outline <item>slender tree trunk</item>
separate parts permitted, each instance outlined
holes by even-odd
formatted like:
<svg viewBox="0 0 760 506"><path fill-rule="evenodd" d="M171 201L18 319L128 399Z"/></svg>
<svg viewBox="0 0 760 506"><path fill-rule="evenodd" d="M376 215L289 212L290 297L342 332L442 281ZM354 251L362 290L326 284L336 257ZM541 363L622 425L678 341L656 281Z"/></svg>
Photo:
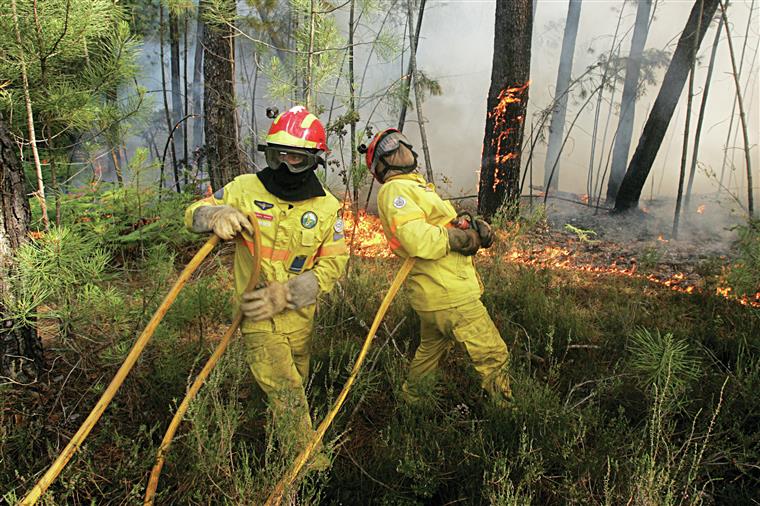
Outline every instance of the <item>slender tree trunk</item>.
<svg viewBox="0 0 760 506"><path fill-rule="evenodd" d="M614 53L620 26L624 9L622 5L616 26L608 59L605 65L601 80L601 88L597 99L592 136L592 142L590 150L590 155L587 178L587 183L588 205L591 206L594 199L595 190L594 183L594 165L599 122L601 113L601 106L605 88L608 80L611 58ZM604 151L604 146L602 146L602 154ZM606 139L606 129L605 131L605 141ZM535 11L535 3L534 5L534 13Z"/></svg>
<svg viewBox="0 0 760 506"><path fill-rule="evenodd" d="M204 76L204 127L208 168L212 189L219 189L243 172L238 141L238 129L235 104L234 39L232 30L227 24L210 22L205 23L203 44L205 48L203 64ZM235 0L224 0L224 6L230 14L236 10ZM207 2L202 0L201 8L207 8Z"/></svg>
<svg viewBox="0 0 760 506"><path fill-rule="evenodd" d="M734 100L731 109L729 124L729 126L724 147L724 153L718 185L718 196L720 194L723 184L727 163L727 159L729 148L729 143L731 140L731 135L733 130L734 120L734 116L736 108L736 96L734 96ZM741 76L743 70L748 39L750 28L752 25L752 16L750 15L747 20L739 67L739 75ZM754 13L755 0L752 0L749 11Z"/></svg>
<svg viewBox="0 0 760 506"><path fill-rule="evenodd" d="M171 128L184 117L182 106L181 75L180 70L180 51L179 20L178 16L170 11L169 16L170 48L170 59L172 110ZM174 132L173 143L175 153L181 149L184 144L184 128L179 128ZM175 185L178 192L180 191L180 184L179 171L183 170L187 160L178 160L174 165L175 173Z"/></svg>
<svg viewBox="0 0 760 506"><path fill-rule="evenodd" d="M204 50L203 46L204 32L204 24L201 14L201 8L199 4L197 17L194 58L192 92L192 107L193 113L197 116L193 120L193 126L192 130L194 151L203 145L203 139L204 123L202 97L203 95L203 60Z"/></svg>
<svg viewBox="0 0 760 506"><path fill-rule="evenodd" d="M700 110L695 132L695 136L687 188L685 196L685 207L689 209L698 158L701 134L707 103L715 61L722 31L723 21L721 16L715 35L712 50L701 101Z"/></svg>
<svg viewBox="0 0 760 506"><path fill-rule="evenodd" d="M704 36L710 21L717 10L718 0L705 0L702 8L702 0L696 0L678 43L672 59L664 78L659 92L646 123L635 152L630 163L617 195L615 206L615 211L624 211L637 206L641 193L676 107L690 69L693 44L698 48ZM698 20L701 9L703 15Z"/></svg>
<svg viewBox="0 0 760 506"><path fill-rule="evenodd" d="M313 73L314 55L314 47L316 27L316 15L315 11L316 5L316 0L310 0L309 23L309 42L307 54L306 70L304 78L305 86L305 106L310 112L314 107ZM353 53L353 47L352 43L353 37L353 29L354 1L352 0L351 5L349 43L349 51Z"/></svg>
<svg viewBox="0 0 760 506"><path fill-rule="evenodd" d="M184 26L183 35L183 112L182 118L190 114L189 109L188 78L188 31L189 25L187 12L183 16L183 22ZM188 174L190 165L189 160L188 122L184 121L182 125L183 143L183 158L184 162L183 181L185 187L188 183Z"/></svg>
<svg viewBox="0 0 760 506"><path fill-rule="evenodd" d="M411 90L413 75L413 58L410 57L406 73L406 77L407 83L403 90L403 97L401 101L401 108L399 117L398 130L403 132L409 100L409 94ZM410 52L416 57L416 49L418 46L420 33L426 4L426 0L420 0L419 14L417 18L416 29L413 34L414 36L413 50L410 43ZM411 0L409 0L408 18L409 18L404 31L410 30L411 23ZM402 70L403 68L403 51L402 53ZM410 41L412 32L410 31Z"/></svg>
<svg viewBox="0 0 760 506"><path fill-rule="evenodd" d="M355 96L354 45L355 23L355 0L351 0L349 10L349 34L348 63L349 95L350 125L350 143L351 163L350 172L351 176L350 181L353 187L352 199L355 213L358 212L359 198L359 183L356 176L358 172L358 153L356 147L356 137Z"/></svg>
<svg viewBox="0 0 760 506"><path fill-rule="evenodd" d="M506 214L513 218L519 211L519 180L525 116L527 108L531 50L532 26L532 0L511 0L496 4L493 58L491 80L487 102L487 114L479 180L479 192L478 211L489 219L506 203Z"/></svg>
<svg viewBox="0 0 760 506"><path fill-rule="evenodd" d="M545 163L544 184L544 191L548 192L549 188L558 189L560 166L558 162L561 152L568 98L568 88L571 77L573 59L581 9L581 0L569 0L568 13L565 27L555 90L556 98L549 129L549 138Z"/></svg>
<svg viewBox="0 0 760 506"><path fill-rule="evenodd" d="M49 222L45 197L45 190L40 159L38 154L31 100L29 90L29 85L26 67L25 56L23 53L23 44L19 27L16 0L11 0L12 13L14 21L14 26L19 52L19 62L21 69L24 95L26 110L30 145L32 150L35 166L37 179L37 188L36 195L40 204L42 219L45 230L49 230Z"/></svg>
<svg viewBox="0 0 760 506"><path fill-rule="evenodd" d="M748 192L748 214L751 221L754 217L754 199L753 194L754 192L751 168L750 151L750 147L747 124L736 61L735 54L732 41L725 7L722 1L719 1L721 10L721 15L727 38L731 60L732 68L732 73L736 89L736 97L740 113L740 118L743 136Z"/></svg>
<svg viewBox="0 0 760 506"><path fill-rule="evenodd" d="M167 135L170 135L173 129L173 124L168 101L166 80L164 50L164 33L165 29L164 16L164 8L162 2L159 5L159 39L160 61L162 89L162 95L164 106L165 118L167 125ZM169 140L170 146L172 163L174 175L178 176L178 171L175 144L175 138L173 137ZM164 184L163 171L159 181L159 187L163 188ZM179 182L175 176L178 193L179 191Z"/></svg>
<svg viewBox="0 0 760 506"><path fill-rule="evenodd" d="M694 90L694 78L698 48L697 42L693 39L693 49L691 57L691 66L689 74L686 114L682 152L679 176L679 181L677 193L672 232L672 238L678 239L678 231L682 201L688 151L688 143L690 131L690 123ZM701 29L700 25L704 3L703 0L698 0L700 9L698 18L697 33Z"/></svg>
<svg viewBox="0 0 760 506"><path fill-rule="evenodd" d="M408 26L410 33L410 58L409 62L411 70L411 75L410 79L414 86L415 104L421 139L426 168L426 176L428 181L432 183L434 182L432 166L424 123L422 108L421 89L419 85L419 80L417 76L416 53L416 37L411 37L412 20L411 2L408 6ZM421 9L424 9L424 0L421 3ZM422 19L422 12L419 13L419 19Z"/></svg>
<svg viewBox="0 0 760 506"><path fill-rule="evenodd" d="M10 138L7 127L0 115L0 376L17 382L27 383L36 381L44 367L42 345L34 327L14 321L12 315L7 314L3 302L12 296L7 281L13 268L13 260L16 250L26 241L31 217L29 204L26 194L24 172L16 154L16 146Z"/></svg>
<svg viewBox="0 0 760 506"><path fill-rule="evenodd" d="M652 0L639 0L630 51L626 67L626 74L621 103L621 112L613 150L613 156L607 188L607 201L613 203L626 170L632 135L635 116L636 98L638 89L641 60L648 33L648 23Z"/></svg>

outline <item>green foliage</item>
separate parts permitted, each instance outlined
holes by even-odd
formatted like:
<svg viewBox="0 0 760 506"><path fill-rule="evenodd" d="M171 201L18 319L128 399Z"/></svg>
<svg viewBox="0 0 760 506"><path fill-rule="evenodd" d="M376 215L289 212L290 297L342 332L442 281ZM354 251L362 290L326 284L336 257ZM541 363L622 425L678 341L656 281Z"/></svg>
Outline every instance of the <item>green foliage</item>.
<svg viewBox="0 0 760 506"><path fill-rule="evenodd" d="M729 267L726 277L728 284L733 290L736 295L754 297L756 293L760 292L760 225L757 223L751 223L738 228L738 241L737 243L739 255L735 262Z"/></svg>
<svg viewBox="0 0 760 506"><path fill-rule="evenodd" d="M39 137L51 138L64 134L71 136L77 132L90 131L95 123L103 123L110 112L106 106L110 100L107 95L136 73L135 57L138 41L132 36L121 7L109 0L50 0L43 2L17 1L22 46L16 41L14 24L12 15L0 16L0 45L5 51L0 59L0 74L11 82L0 93L0 109L6 117L12 119L11 129L23 138L27 136L26 115L21 74L21 61L25 62L30 86L29 90L36 118L46 126ZM36 4L37 16L31 11Z"/></svg>

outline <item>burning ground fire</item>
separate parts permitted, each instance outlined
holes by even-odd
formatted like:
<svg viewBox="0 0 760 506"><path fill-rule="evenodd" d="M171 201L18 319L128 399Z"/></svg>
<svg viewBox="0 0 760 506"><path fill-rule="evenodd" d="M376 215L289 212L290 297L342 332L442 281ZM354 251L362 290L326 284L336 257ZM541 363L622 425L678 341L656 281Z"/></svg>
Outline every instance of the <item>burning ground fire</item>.
<svg viewBox="0 0 760 506"><path fill-rule="evenodd" d="M591 273L597 275L615 275L647 280L675 291L690 294L701 291L682 272L669 275L648 274L638 273L635 261L631 261L631 266L621 266L614 262L608 265L598 265L582 262L573 251L564 247L550 246L537 247L530 250L524 250L515 246L503 256L506 261L543 268L549 268ZM364 257L388 258L393 256L387 244L379 218L359 209L357 220L351 211L345 209L344 214L346 240L353 255ZM737 297L732 294L730 287L718 287L715 294L748 306L760 307L760 290L752 297ZM478 255L490 256L489 250L482 250Z"/></svg>

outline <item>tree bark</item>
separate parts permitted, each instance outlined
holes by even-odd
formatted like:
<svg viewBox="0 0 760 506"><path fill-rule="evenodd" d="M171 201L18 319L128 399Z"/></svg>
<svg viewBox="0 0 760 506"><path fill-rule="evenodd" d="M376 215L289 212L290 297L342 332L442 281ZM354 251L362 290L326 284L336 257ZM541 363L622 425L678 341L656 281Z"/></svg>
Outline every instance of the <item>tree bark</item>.
<svg viewBox="0 0 760 506"><path fill-rule="evenodd" d="M607 187L607 202L613 202L626 171L633 129L637 94L641 64L641 59L647 38L649 25L649 16L653 0L639 0L630 51L626 66L626 74L621 102L621 112L613 150L613 155L611 169Z"/></svg>
<svg viewBox="0 0 760 506"><path fill-rule="evenodd" d="M721 16L716 31L704 87L696 129L688 182L684 204L687 209L689 209L694 179L698 160L699 148L703 123L709 94L712 76L721 34L723 26L723 20Z"/></svg>
<svg viewBox="0 0 760 506"><path fill-rule="evenodd" d="M494 48L491 81L487 103L487 114L479 180L479 193L478 211L489 219L505 204L507 216L515 216L519 210L519 179L521 163L521 149L524 131L524 121L527 108L530 67L532 27L532 0L512 0L508 2L496 2Z"/></svg>
<svg viewBox="0 0 760 506"><path fill-rule="evenodd" d="M409 94L412 86L413 64L415 60L410 56L406 73L407 86L405 87L399 116L398 130L403 132L409 100ZM416 28L414 34L414 45L409 47L412 55L416 56L416 49L418 46L422 22L425 8L426 0L421 0L417 19ZM408 17L410 18L407 23L407 28L411 22L411 3L408 12ZM402 53L402 67L403 65L403 51Z"/></svg>
<svg viewBox="0 0 760 506"><path fill-rule="evenodd" d="M549 136L544 175L544 191L558 188L560 166L558 160L561 154L561 146L563 142L565 120L567 108L569 85L571 77L573 59L579 23L582 0L569 0L568 13L564 33L555 91L556 95L549 130Z"/></svg>
<svg viewBox="0 0 760 506"><path fill-rule="evenodd" d="M180 63L179 20L177 15L169 11L169 18L170 53L171 95L172 106L171 123L171 128L184 117L182 103ZM179 153L184 143L184 132L183 128L178 128L174 133L173 140L175 153ZM175 184L178 192L180 187L179 175L179 171L183 169L187 160L178 160L174 165L175 169Z"/></svg>
<svg viewBox="0 0 760 506"><path fill-rule="evenodd" d="M232 29L228 25L207 20L204 29L203 45L205 50L203 62L204 86L204 129L208 170L212 189L219 189L237 176L243 173L240 150L238 144L238 129L235 104L234 39ZM235 10L235 0L223 0L231 13ZM205 0L201 4L202 9L208 8Z"/></svg>
<svg viewBox="0 0 760 506"><path fill-rule="evenodd" d="M10 296L6 282L13 266L14 253L26 240L31 217L30 209L24 184L24 172L15 152L16 146L10 138L4 120L0 116L0 376L24 383L32 382L37 379L44 366L41 342L34 327L17 323L6 312L3 301Z"/></svg>
<svg viewBox="0 0 760 506"><path fill-rule="evenodd" d="M204 32L204 26L199 5L197 17L194 58L192 89L192 112L197 115L193 120L192 134L193 142L193 151L199 149L203 144L203 137L204 123L202 101L203 54L204 54L203 42Z"/></svg>
<svg viewBox="0 0 760 506"><path fill-rule="evenodd" d="M636 149L616 197L615 211L623 211L637 207L642 190L654 162L686 81L692 62L692 47L699 47L711 20L717 9L719 0L704 0L701 21L699 17L701 0L696 0L665 75L659 92L648 118Z"/></svg>

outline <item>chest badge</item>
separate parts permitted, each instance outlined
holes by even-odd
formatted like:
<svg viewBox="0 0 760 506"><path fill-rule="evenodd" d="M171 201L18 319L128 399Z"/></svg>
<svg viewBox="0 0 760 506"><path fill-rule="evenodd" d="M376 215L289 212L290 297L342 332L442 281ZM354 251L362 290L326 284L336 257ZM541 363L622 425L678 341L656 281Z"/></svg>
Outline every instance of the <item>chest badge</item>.
<svg viewBox="0 0 760 506"><path fill-rule="evenodd" d="M254 204L262 210L266 211L266 210L270 209L275 206L271 203L263 201L258 200L254 200Z"/></svg>
<svg viewBox="0 0 760 506"><path fill-rule="evenodd" d="M307 229L311 229L315 227L318 221L317 215L311 211L307 211L302 215L301 220L301 225Z"/></svg>

